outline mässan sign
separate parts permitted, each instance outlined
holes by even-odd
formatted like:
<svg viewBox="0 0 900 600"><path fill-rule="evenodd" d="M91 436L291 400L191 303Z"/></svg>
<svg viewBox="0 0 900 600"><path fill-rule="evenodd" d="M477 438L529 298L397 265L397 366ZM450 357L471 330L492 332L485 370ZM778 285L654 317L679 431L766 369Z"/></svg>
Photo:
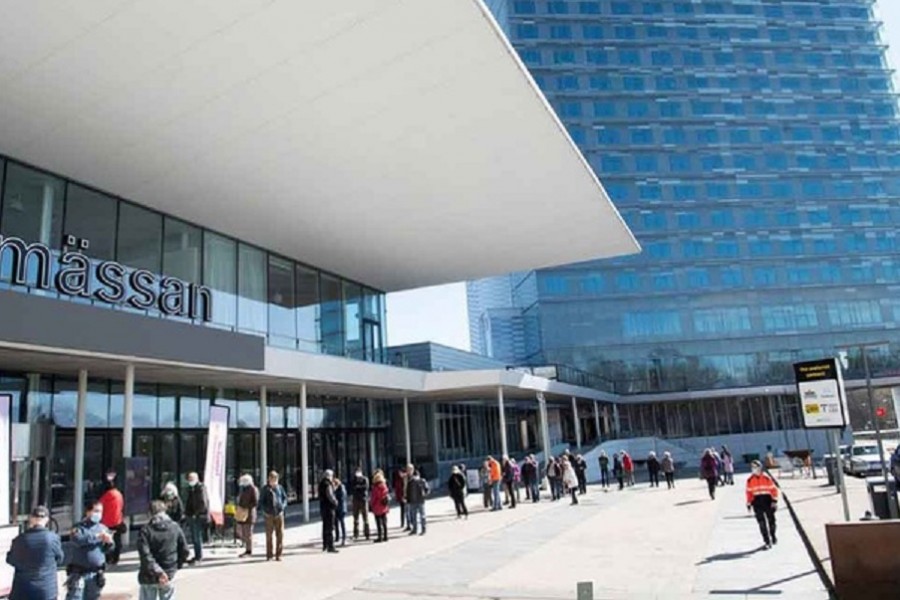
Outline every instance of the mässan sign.
<svg viewBox="0 0 900 600"><path fill-rule="evenodd" d="M61 294L74 297L91 298L107 304L123 305L140 310L156 309L165 315L182 317L209 322L212 317L212 295L209 288L167 276L159 276L145 269L130 269L115 261L93 261L79 251L69 250L72 246L86 251L88 240L78 240L71 236L66 236L66 244L57 259L49 247L41 243L27 243L17 237L0 237L0 261L6 256L10 262L10 280L13 285L26 286L42 290L54 289ZM54 259L58 264L58 268L54 267Z"/></svg>

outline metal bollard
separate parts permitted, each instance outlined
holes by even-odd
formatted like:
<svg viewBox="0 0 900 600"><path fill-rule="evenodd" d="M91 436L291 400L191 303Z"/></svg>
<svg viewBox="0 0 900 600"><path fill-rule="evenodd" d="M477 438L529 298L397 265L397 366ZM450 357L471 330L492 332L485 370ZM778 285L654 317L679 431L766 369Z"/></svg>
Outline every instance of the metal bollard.
<svg viewBox="0 0 900 600"><path fill-rule="evenodd" d="M593 582L577 582L577 600L594 600Z"/></svg>

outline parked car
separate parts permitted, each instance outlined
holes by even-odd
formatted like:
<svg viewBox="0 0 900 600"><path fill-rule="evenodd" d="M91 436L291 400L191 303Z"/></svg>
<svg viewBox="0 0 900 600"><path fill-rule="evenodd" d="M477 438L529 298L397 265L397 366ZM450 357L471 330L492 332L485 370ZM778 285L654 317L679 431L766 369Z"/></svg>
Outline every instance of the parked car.
<svg viewBox="0 0 900 600"><path fill-rule="evenodd" d="M856 476L865 476L880 473L882 465L878 450L878 446L876 442L866 441L857 441L850 446L848 454L844 455L844 470L849 474ZM884 458L889 463L889 455Z"/></svg>

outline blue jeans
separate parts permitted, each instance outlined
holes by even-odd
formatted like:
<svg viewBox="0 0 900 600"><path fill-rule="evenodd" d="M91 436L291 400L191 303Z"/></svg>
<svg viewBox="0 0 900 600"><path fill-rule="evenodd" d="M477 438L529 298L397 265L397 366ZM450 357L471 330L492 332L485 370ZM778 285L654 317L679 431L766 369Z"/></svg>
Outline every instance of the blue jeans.
<svg viewBox="0 0 900 600"><path fill-rule="evenodd" d="M492 492L492 510L502 510L502 504L500 490L500 482L496 481L491 484Z"/></svg>
<svg viewBox="0 0 900 600"><path fill-rule="evenodd" d="M77 577L71 575L67 580L67 589L66 600L96 600L100 598L101 589L97 585L94 572Z"/></svg>
<svg viewBox="0 0 900 600"><path fill-rule="evenodd" d="M536 481L530 482L531 498L533 502L539 502L540 498L540 484Z"/></svg>
<svg viewBox="0 0 900 600"><path fill-rule="evenodd" d="M194 560L201 560L203 553L202 548L204 531L207 526L206 520L200 517L187 517L187 524L190 536L193 542Z"/></svg>
<svg viewBox="0 0 900 600"><path fill-rule="evenodd" d="M426 529L426 520L425 507L424 503L409 503L409 522L412 532L416 532L418 527L418 532L424 534Z"/></svg>
<svg viewBox="0 0 900 600"><path fill-rule="evenodd" d="M165 587L157 584L140 584L139 600L173 600L175 597L175 588L171 583Z"/></svg>

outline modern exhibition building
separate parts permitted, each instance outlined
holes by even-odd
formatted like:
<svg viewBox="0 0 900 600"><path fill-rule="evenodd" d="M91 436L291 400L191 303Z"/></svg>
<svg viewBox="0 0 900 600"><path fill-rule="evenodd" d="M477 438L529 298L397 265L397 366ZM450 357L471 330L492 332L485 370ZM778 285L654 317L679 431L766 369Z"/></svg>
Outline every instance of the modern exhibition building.
<svg viewBox="0 0 900 600"><path fill-rule="evenodd" d="M312 479L328 466L344 475L358 464L369 470L415 460L434 478L451 461L490 453L536 451L559 442L559 407L594 404L595 422L610 430L609 393L476 362L470 370L434 372L390 365L385 345L385 292L636 252L639 246L481 0L352 2L218 2L214 11L183 3L23 3L0 19L0 391L10 396L13 445L11 493L17 516L46 500L62 528L102 483L105 470L130 455L152 457L152 490L203 468L210 404L230 407L226 480L277 468L291 494L308 509Z"/></svg>
<svg viewBox="0 0 900 600"><path fill-rule="evenodd" d="M778 431L798 426L800 418L791 364L848 351L851 388L864 377L859 344L865 344L881 402L900 373L900 240L900 121L885 50L872 0L499 0L490 4L521 58L561 118L645 250L640 255L521 272L468 284L473 349L514 364L567 364L604 378L609 391L620 394L622 435L691 438ZM850 415L856 429L873 428L862 392L853 392ZM540 240L523 238L523 248ZM897 427L890 416L881 425Z"/></svg>

